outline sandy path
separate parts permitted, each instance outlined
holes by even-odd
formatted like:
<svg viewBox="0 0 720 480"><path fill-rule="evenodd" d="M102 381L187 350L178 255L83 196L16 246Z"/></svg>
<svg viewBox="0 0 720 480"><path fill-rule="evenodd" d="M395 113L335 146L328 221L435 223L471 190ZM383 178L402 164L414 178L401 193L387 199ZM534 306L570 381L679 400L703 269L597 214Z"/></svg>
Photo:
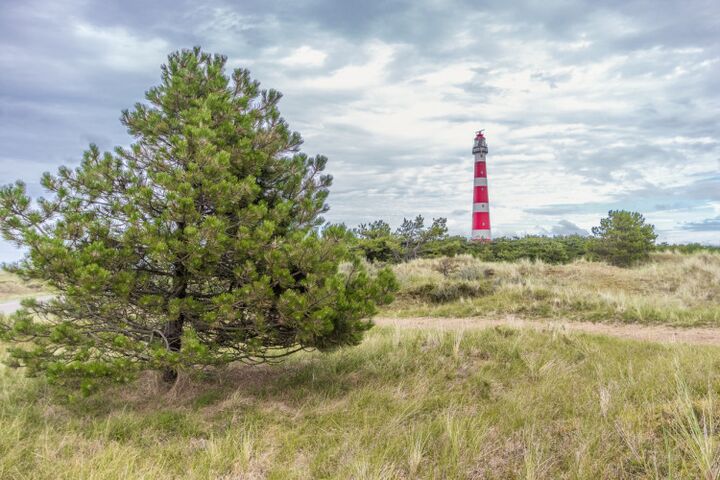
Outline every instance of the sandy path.
<svg viewBox="0 0 720 480"><path fill-rule="evenodd" d="M474 329L501 326L516 328L529 328L537 330L551 330L556 329L569 332L580 332L610 336L629 339L669 343L683 343L699 345L720 345L720 328L678 328L660 325L616 324L609 324L554 320L528 320L510 316L499 319L489 319L476 317L466 318L421 317L411 318L374 318L375 324L382 326L394 326L402 328Z"/></svg>

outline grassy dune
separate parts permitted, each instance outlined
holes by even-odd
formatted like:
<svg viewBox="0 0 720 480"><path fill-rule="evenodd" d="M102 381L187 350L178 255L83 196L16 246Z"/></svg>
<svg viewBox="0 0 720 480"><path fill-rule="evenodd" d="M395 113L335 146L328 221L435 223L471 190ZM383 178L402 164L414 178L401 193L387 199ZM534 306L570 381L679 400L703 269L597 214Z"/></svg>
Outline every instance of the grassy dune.
<svg viewBox="0 0 720 480"><path fill-rule="evenodd" d="M330 354L304 353L281 365L250 368L238 366L204 374L184 375L173 389L165 392L153 374L88 398L70 398L39 380L23 378L22 373L0 365L0 479L105 479L128 478L250 479L503 478L654 478L720 479L720 347L644 343L559 331L497 329L452 331L375 328L361 345ZM720 325L720 254L656 254L650 264L632 270L585 262L557 266L527 262L488 264L469 257L417 261L395 267L403 291L383 313L398 316L449 316L492 315L692 325ZM17 285L13 278L0 276L0 294L23 296L41 289Z"/></svg>
<svg viewBox="0 0 720 480"><path fill-rule="evenodd" d="M183 379L173 391L160 393L152 377L89 399L62 401L39 381L21 378L15 370L0 369L0 479L225 478L339 478L717 478L720 459L718 393L720 389L720 349L709 347L664 346L561 333L499 330L452 332L375 329L361 346L326 355L303 354L280 366L250 369L235 366L217 376Z"/></svg>
<svg viewBox="0 0 720 480"><path fill-rule="evenodd" d="M720 255L709 253L684 254L674 253L653 254L651 263L630 270L599 263L580 261L566 265L549 265L541 262L485 263L468 256L451 259L423 259L396 266L395 271L402 285L402 291L397 300L382 313L391 316L487 316L511 314L533 317L636 323L658 323L682 326L702 325L720 326Z"/></svg>
<svg viewBox="0 0 720 480"><path fill-rule="evenodd" d="M40 295L47 290L41 283L35 282L27 283L22 281L16 276L6 272L0 271L0 302L10 300Z"/></svg>

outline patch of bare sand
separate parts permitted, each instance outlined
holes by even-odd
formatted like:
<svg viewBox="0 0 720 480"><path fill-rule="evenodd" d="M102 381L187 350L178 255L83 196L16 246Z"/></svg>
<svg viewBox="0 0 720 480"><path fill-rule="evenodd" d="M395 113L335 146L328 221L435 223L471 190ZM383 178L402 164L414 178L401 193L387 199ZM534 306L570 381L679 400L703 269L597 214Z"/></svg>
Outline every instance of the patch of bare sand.
<svg viewBox="0 0 720 480"><path fill-rule="evenodd" d="M569 332L578 332L610 336L629 339L665 343L684 343L698 345L720 345L720 328L679 328L660 325L614 324L553 320L530 320L512 316L508 316L501 318L491 318L473 317L467 318L433 317L393 318L381 317L375 318L374 322L380 326L389 326L401 328L438 329L448 329L453 330L489 328L501 326L521 329L526 328L537 330L557 330Z"/></svg>

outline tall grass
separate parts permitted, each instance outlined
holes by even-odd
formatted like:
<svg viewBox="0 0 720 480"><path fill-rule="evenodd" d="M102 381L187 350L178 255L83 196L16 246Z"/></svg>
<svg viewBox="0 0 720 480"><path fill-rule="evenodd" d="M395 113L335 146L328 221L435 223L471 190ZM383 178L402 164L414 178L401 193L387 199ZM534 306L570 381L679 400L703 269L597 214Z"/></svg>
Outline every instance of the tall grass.
<svg viewBox="0 0 720 480"><path fill-rule="evenodd" d="M0 479L218 478L222 479L413 478L718 478L717 392L720 388L720 349L709 347L664 346L558 332L532 332L503 328L463 332L375 329L361 346L326 354L303 354L280 366L256 368L233 367L202 377L185 377L171 392L162 391L151 377L88 399L64 400L38 380L21 378L14 370L0 369Z"/></svg>
<svg viewBox="0 0 720 480"><path fill-rule="evenodd" d="M698 477L707 480L715 480L720 478L720 447L717 414L717 409L715 405L715 393L709 388L706 397L696 401L692 395L680 372L676 372L677 398L674 413L674 421L671 426L671 433L683 450L691 466L695 467L698 472Z"/></svg>
<svg viewBox="0 0 720 480"><path fill-rule="evenodd" d="M660 323L676 325L720 325L720 254L708 253L681 254L664 252L654 254L650 263L630 270L582 260L566 265L551 265L523 260L512 263L487 263L468 256L455 257L453 268L448 269L448 259L422 259L396 266L395 271L403 288L396 302L384 311L387 316L460 316L517 314L527 316L636 323Z"/></svg>

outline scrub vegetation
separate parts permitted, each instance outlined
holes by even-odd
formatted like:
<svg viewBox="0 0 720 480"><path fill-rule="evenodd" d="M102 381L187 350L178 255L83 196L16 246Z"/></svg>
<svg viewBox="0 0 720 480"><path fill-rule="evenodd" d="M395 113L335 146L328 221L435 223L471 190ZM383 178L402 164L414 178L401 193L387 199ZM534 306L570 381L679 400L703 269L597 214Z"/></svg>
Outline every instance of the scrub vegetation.
<svg viewBox="0 0 720 480"><path fill-rule="evenodd" d="M512 262L523 259L540 261L551 264L566 264L581 259L604 262L621 267L631 267L647 262L653 252L673 251L680 253L720 253L720 246L705 245L696 243L675 245L665 243L655 244L656 236L654 226L646 223L642 213L616 209L600 220L600 225L592 229L593 236L575 234L556 236L532 235L493 238L492 242L476 242L464 236L453 236L448 234L446 217L434 218L429 225L421 215L411 219L404 219L400 227L393 231L387 222L380 220L362 224L349 232L353 248L372 263L395 264L419 258L435 258L468 255L489 262Z"/></svg>

